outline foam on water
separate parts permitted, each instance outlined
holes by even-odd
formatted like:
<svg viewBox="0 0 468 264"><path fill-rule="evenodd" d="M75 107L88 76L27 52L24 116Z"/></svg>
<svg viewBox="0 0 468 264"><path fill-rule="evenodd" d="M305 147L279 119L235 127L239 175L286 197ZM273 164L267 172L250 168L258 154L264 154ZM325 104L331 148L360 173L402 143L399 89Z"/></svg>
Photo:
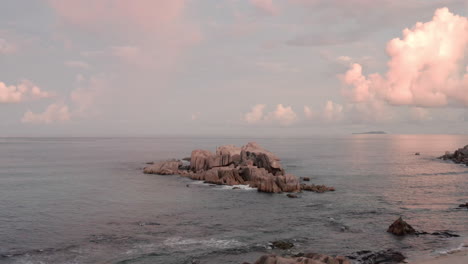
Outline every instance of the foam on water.
<svg viewBox="0 0 468 264"><path fill-rule="evenodd" d="M165 240L164 245L171 247L175 247L184 246L184 249L186 246L199 247L206 248L206 247L222 249L234 248L238 247L245 246L245 244L236 240L232 239L217 239L213 238L209 239L199 239L187 238L177 237L173 237Z"/></svg>

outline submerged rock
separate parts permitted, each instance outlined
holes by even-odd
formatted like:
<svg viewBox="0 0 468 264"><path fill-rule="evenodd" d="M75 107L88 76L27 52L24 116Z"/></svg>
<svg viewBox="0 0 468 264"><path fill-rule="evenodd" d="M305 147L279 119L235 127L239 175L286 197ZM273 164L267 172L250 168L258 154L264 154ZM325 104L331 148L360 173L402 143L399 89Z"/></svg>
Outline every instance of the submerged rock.
<svg viewBox="0 0 468 264"><path fill-rule="evenodd" d="M395 222L390 225L387 231L388 232L398 236L402 236L410 234L416 234L416 230L413 227L403 220L401 216L395 221Z"/></svg>
<svg viewBox="0 0 468 264"><path fill-rule="evenodd" d="M309 185L305 184L301 184L300 187L301 190L306 191L310 191L320 193L322 193L330 191L334 191L336 190L332 187L328 187L324 185L315 185L313 184Z"/></svg>
<svg viewBox="0 0 468 264"><path fill-rule="evenodd" d="M294 244L290 242L286 241L279 240L277 241L273 241L272 243L272 247L284 250L290 249L294 247Z"/></svg>
<svg viewBox="0 0 468 264"><path fill-rule="evenodd" d="M174 175L179 173L179 167L183 166L182 165L182 162L177 160L167 160L169 161L164 161L156 163L150 166L144 168L144 173L148 174L169 175Z"/></svg>
<svg viewBox="0 0 468 264"><path fill-rule="evenodd" d="M460 208L468 208L468 202L464 204L460 204L459 207Z"/></svg>
<svg viewBox="0 0 468 264"><path fill-rule="evenodd" d="M287 197L292 198L299 198L297 195L293 194L287 194Z"/></svg>
<svg viewBox="0 0 468 264"><path fill-rule="evenodd" d="M283 257L275 255L265 255L259 258L254 264L352 264L349 260L341 256L333 257L321 254L312 253L308 253L300 257Z"/></svg>
<svg viewBox="0 0 468 264"><path fill-rule="evenodd" d="M346 257L357 261L357 263L366 264L384 264L400 263L407 258L403 254L397 251L391 249L375 252L364 250L366 251L360 251Z"/></svg>

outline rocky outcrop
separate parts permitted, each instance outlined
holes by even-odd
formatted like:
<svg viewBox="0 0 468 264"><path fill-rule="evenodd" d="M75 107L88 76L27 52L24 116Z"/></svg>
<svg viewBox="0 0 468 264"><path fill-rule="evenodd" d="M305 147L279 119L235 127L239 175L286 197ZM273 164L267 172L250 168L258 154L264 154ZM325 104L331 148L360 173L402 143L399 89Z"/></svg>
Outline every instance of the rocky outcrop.
<svg viewBox="0 0 468 264"><path fill-rule="evenodd" d="M324 185L315 185L313 184L309 185L305 184L301 184L300 187L301 190L305 191L309 191L313 192L322 193L330 191L334 191L336 190L332 187L328 187Z"/></svg>
<svg viewBox="0 0 468 264"><path fill-rule="evenodd" d="M179 173L179 168L184 164L180 161L176 160L167 160L169 161L164 161L156 163L154 163L150 166L144 168L144 173L149 174L170 175L180 174Z"/></svg>
<svg viewBox="0 0 468 264"><path fill-rule="evenodd" d="M261 147L256 143L251 142L240 148L233 145L226 145L217 148L215 153L205 150L200 149L192 151L190 158L183 159L190 161L190 165L183 165L181 161L174 160L157 163L151 166L145 168L144 173L150 173L167 175L170 174L176 174L196 180L200 180L209 183L219 185L248 185L253 188L257 188L259 192L275 193L288 192L301 192L301 190L320 192L330 191L335 189L320 185L301 185L298 177L291 174L286 174L277 156L271 152Z"/></svg>
<svg viewBox="0 0 468 264"><path fill-rule="evenodd" d="M264 149L257 144L258 143L250 142L241 148L241 162L245 163L246 166L250 164L257 167L266 169L270 173L274 175L284 175L285 172L280 163L280 159L275 155L271 152Z"/></svg>
<svg viewBox="0 0 468 264"><path fill-rule="evenodd" d="M455 151L453 154L449 152L446 152L445 155L444 155L438 158L445 160L451 160L456 163L468 165L468 145L467 145L463 148L461 148Z"/></svg>
<svg viewBox="0 0 468 264"><path fill-rule="evenodd" d="M387 231L388 232L398 236L402 236L410 234L416 234L416 230L410 225L401 218L403 217L399 217L395 222L390 225Z"/></svg>
<svg viewBox="0 0 468 264"><path fill-rule="evenodd" d="M265 255L259 258L254 264L352 264L347 258L341 256L333 257L322 254L312 253L308 253L303 256L299 257L283 257L275 255Z"/></svg>

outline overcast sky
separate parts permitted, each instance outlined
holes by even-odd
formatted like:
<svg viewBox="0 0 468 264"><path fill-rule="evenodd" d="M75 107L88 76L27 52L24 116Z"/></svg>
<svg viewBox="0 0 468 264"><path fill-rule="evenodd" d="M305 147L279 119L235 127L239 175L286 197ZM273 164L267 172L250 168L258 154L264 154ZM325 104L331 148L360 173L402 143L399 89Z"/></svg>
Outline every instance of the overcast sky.
<svg viewBox="0 0 468 264"><path fill-rule="evenodd" d="M468 0L140 0L0 0L0 136L138 136L175 135L304 136L318 134L343 134L372 130L384 130L391 133L468 133Z"/></svg>

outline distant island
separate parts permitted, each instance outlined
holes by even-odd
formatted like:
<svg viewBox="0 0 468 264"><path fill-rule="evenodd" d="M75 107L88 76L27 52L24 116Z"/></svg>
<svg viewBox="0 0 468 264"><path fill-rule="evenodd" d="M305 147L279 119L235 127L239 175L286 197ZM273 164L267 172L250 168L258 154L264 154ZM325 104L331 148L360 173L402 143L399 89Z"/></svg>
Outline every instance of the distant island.
<svg viewBox="0 0 468 264"><path fill-rule="evenodd" d="M387 134L386 132L382 131L369 131L369 132L353 133L351 134Z"/></svg>

